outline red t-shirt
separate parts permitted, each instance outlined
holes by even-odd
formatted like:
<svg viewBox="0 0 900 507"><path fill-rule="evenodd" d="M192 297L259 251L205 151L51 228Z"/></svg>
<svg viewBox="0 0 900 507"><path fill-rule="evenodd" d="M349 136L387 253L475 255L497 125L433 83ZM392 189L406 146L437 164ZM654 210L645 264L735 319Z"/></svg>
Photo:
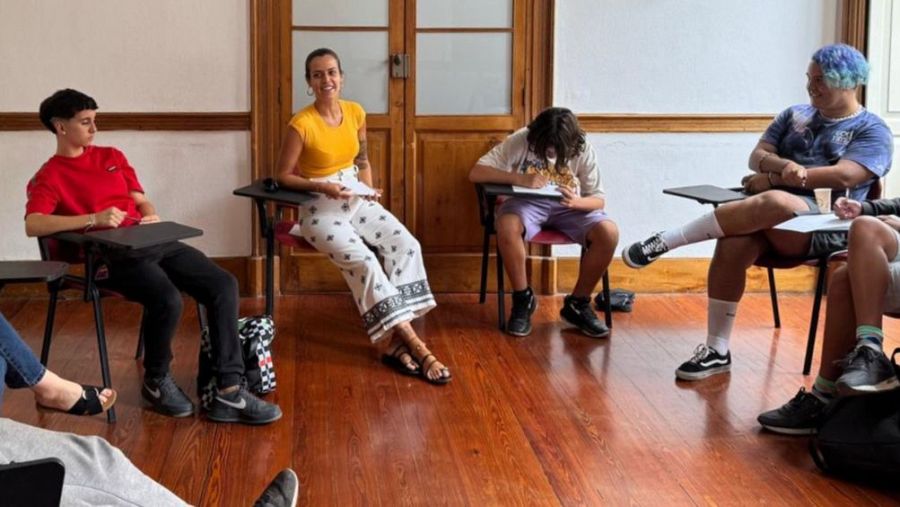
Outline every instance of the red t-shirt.
<svg viewBox="0 0 900 507"><path fill-rule="evenodd" d="M130 192L135 191L143 193L143 189L138 180L134 170L129 164L123 153L113 147L88 146L79 157L52 156L27 184L26 216L32 213L69 216L97 213L113 206L125 212L131 219L124 220L121 226L132 226L140 221L141 215Z"/></svg>

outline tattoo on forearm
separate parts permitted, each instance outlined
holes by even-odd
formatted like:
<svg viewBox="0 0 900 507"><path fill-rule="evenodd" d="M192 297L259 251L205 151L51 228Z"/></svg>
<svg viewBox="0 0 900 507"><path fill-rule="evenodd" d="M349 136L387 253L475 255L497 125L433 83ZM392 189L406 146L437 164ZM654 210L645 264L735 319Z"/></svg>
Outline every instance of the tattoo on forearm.
<svg viewBox="0 0 900 507"><path fill-rule="evenodd" d="M367 140L359 140L359 151L355 159L356 162L368 162L367 145Z"/></svg>

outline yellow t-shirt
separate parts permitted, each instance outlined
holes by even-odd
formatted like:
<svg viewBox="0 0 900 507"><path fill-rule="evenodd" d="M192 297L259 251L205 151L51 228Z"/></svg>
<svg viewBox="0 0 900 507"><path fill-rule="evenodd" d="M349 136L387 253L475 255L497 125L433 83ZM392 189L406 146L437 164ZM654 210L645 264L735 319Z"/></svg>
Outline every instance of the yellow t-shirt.
<svg viewBox="0 0 900 507"><path fill-rule="evenodd" d="M298 132L302 140L303 146L297 165L301 176L308 178L325 177L351 166L359 151L358 129L365 123L365 112L359 103L341 100L339 102L343 116L341 125L334 127L327 125L312 104L297 112L288 124Z"/></svg>

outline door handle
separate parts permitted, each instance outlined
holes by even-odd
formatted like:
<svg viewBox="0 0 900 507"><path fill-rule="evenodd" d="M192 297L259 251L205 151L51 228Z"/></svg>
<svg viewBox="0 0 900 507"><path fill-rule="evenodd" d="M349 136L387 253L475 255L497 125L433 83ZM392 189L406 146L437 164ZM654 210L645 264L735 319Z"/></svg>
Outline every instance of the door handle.
<svg viewBox="0 0 900 507"><path fill-rule="evenodd" d="M400 78L404 79L409 77L409 55L404 53L397 53L390 56L391 76L393 78Z"/></svg>

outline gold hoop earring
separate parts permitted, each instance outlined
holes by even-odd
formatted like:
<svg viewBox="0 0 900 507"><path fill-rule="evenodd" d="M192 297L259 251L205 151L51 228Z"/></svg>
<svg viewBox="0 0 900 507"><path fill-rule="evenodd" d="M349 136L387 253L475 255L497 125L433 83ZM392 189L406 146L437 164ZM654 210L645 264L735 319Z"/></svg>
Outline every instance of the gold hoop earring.
<svg viewBox="0 0 900 507"><path fill-rule="evenodd" d="M311 87L308 87L306 93L307 96L313 96L314 94L314 93Z"/></svg>

